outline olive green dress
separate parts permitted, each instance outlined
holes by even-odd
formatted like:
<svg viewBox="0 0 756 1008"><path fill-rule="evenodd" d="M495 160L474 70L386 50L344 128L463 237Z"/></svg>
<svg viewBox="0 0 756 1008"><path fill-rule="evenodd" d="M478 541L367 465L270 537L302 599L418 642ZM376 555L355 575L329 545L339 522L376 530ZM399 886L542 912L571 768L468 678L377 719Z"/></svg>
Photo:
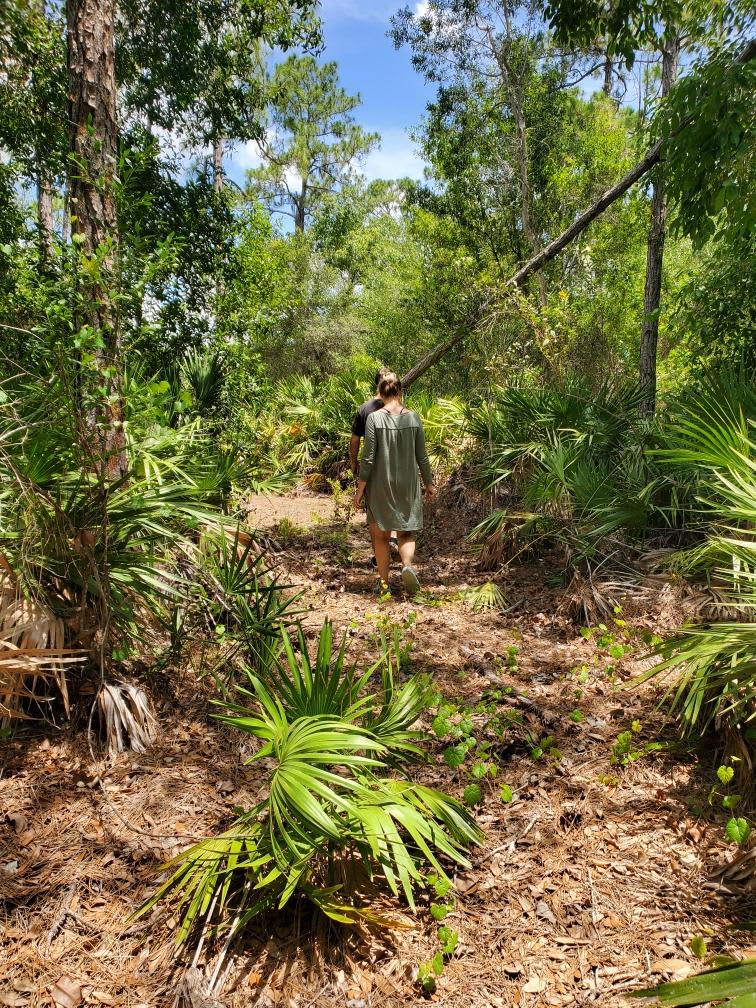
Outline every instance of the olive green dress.
<svg viewBox="0 0 756 1008"><path fill-rule="evenodd" d="M360 479L366 482L365 493L369 522L375 522L383 531L420 531L423 523L423 501L419 476L420 471L425 485L432 483L432 472L427 453L422 423L416 412L406 409L400 414L389 413L383 408L368 415L360 468Z"/></svg>

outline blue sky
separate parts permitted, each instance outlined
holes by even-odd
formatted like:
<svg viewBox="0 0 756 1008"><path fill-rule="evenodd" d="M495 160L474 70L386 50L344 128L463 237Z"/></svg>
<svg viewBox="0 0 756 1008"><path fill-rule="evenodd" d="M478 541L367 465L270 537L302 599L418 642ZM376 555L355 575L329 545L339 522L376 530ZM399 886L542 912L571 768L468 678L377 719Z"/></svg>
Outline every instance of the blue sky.
<svg viewBox="0 0 756 1008"><path fill-rule="evenodd" d="M402 4L402 0L322 0L321 11L325 48L320 57L321 61L335 60L338 64L342 86L351 94L360 93L363 104L354 112L358 122L367 130L380 133L383 139L380 148L369 155L363 169L368 178L422 177L423 164L408 133L420 120L426 104L434 95L434 91L412 67L407 48L397 51L386 34L391 16ZM235 182L242 183L245 169L257 163L255 144L237 147L227 162L226 171Z"/></svg>

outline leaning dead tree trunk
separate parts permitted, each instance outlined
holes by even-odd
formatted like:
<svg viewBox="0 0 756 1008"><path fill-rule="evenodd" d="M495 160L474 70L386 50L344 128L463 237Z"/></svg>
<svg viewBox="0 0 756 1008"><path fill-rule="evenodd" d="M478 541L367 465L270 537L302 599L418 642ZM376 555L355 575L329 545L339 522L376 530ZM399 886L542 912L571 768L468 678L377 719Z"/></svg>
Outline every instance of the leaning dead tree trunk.
<svg viewBox="0 0 756 1008"><path fill-rule="evenodd" d="M652 146L644 158L619 182L604 193L595 203L576 219L570 227L529 260L512 276L506 282L505 287L520 286L525 279L555 257L569 244L595 219L626 192L660 160L663 143L660 139ZM468 332L467 328L461 330L445 342L436 346L403 377L402 382L405 387L413 383L450 350L464 339Z"/></svg>
<svg viewBox="0 0 756 1008"><path fill-rule="evenodd" d="M595 219L626 192L641 178L661 160L664 144L688 125L688 119L670 136L659 140L651 147L643 159L619 182L609 189L568 228L541 251L530 259L505 283L505 287L521 285L522 281L557 255ZM402 381L405 388L411 384L468 335L469 328L461 328L456 334L434 348L403 377ZM756 59L756 40L750 40L744 46L736 61L741 65ZM479 316L485 312L488 300L480 307ZM470 327L475 325L474 319Z"/></svg>
<svg viewBox="0 0 756 1008"><path fill-rule="evenodd" d="M653 185L650 228L647 244L647 259L645 283L643 321L640 345L640 385L644 395L639 408L642 415L653 416L656 404L657 352L663 271L663 259L666 234L667 202L662 168L660 167ZM662 52L661 98L667 98L677 76L680 47L680 40L676 35L665 40Z"/></svg>
<svg viewBox="0 0 756 1008"><path fill-rule="evenodd" d="M86 271L77 302L75 322L78 329L88 329L94 336L93 348L100 386L105 393L94 396L92 404L84 404L85 419L81 433L82 448L93 457L94 467L101 477L119 476L126 468L120 374L120 351L118 325L110 288L116 274L118 251L118 229L114 188L118 140L114 37L115 0L66 0L68 70L69 169L68 176L72 237L82 255L98 265Z"/></svg>

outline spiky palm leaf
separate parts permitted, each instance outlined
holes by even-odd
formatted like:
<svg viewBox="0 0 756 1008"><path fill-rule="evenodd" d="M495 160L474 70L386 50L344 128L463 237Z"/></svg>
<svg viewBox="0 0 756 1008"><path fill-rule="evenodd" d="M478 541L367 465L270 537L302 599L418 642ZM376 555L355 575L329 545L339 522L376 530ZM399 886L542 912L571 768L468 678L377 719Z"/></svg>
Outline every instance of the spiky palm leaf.
<svg viewBox="0 0 756 1008"><path fill-rule="evenodd" d="M752 434L753 420L746 415L744 405L756 409L756 398L750 389L739 403L731 389L719 398L704 394L679 415L669 432L666 446L657 453L671 466L694 465L699 466L698 517L702 542L673 556L668 563L686 572L707 571L728 589L728 601L744 615L743 623L723 622L685 629L662 643L657 651L663 660L635 681L643 681L657 675L675 677L670 695L688 730L714 719L740 725L756 716L756 554L756 442Z"/></svg>
<svg viewBox="0 0 756 1008"><path fill-rule="evenodd" d="M749 959L741 962L732 962L684 980L665 983L653 988L633 992L629 996L633 998L655 998L654 1003L671 1008L678 1006L697 1006L716 1002L726 1008L756 1008L756 959Z"/></svg>
<svg viewBox="0 0 756 1008"><path fill-rule="evenodd" d="M198 844L172 863L173 873L140 912L165 896L177 900L183 914L178 940L185 940L197 922L223 921L237 929L267 905L284 906L296 891L305 896L335 920L349 923L361 918L378 923L392 923L374 908L334 898L339 886L332 876L334 863L347 858L369 876L379 871L395 894L401 891L411 906L425 865L443 875L445 859L467 866L465 847L480 842L481 834L470 814L455 800L432 789L387 775L390 745L396 752L416 750L409 728L425 705L425 690L417 679L395 688L391 663L384 666L380 693L363 693L375 668L362 672L346 665L343 645L335 651L330 623L321 632L316 655L310 656L303 633L298 635L299 654L287 636L284 645L285 662L265 682L250 674L246 696L255 699L254 707L234 706L219 719L261 740L263 744L249 760L270 762L267 797L219 838Z"/></svg>

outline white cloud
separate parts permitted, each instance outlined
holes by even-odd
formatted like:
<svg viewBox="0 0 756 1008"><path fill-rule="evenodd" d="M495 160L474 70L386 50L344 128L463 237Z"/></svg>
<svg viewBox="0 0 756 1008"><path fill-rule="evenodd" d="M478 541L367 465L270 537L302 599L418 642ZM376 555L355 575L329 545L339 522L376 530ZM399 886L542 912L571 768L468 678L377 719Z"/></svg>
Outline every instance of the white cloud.
<svg viewBox="0 0 756 1008"><path fill-rule="evenodd" d="M417 19L425 17L430 18L431 23L435 31L442 34L455 35L459 32L459 27L452 14L448 12L444 13L437 10L432 10L428 0L419 0L415 5L414 17Z"/></svg>
<svg viewBox="0 0 756 1008"><path fill-rule="evenodd" d="M368 179L394 179L408 177L418 180L423 178L424 161L417 151L414 143L403 129L390 128L382 131L382 140L380 146L368 155L361 169Z"/></svg>
<svg viewBox="0 0 756 1008"><path fill-rule="evenodd" d="M284 173L284 180L290 192L296 192L301 188L302 182L302 176L293 168L287 168Z"/></svg>
<svg viewBox="0 0 756 1008"><path fill-rule="evenodd" d="M321 0L321 15L324 19L329 18L342 18L361 21L385 22L394 14L400 5L397 0L358 0Z"/></svg>
<svg viewBox="0 0 756 1008"><path fill-rule="evenodd" d="M249 140L234 148L230 158L236 167L243 171L259 167L262 161L257 141Z"/></svg>

